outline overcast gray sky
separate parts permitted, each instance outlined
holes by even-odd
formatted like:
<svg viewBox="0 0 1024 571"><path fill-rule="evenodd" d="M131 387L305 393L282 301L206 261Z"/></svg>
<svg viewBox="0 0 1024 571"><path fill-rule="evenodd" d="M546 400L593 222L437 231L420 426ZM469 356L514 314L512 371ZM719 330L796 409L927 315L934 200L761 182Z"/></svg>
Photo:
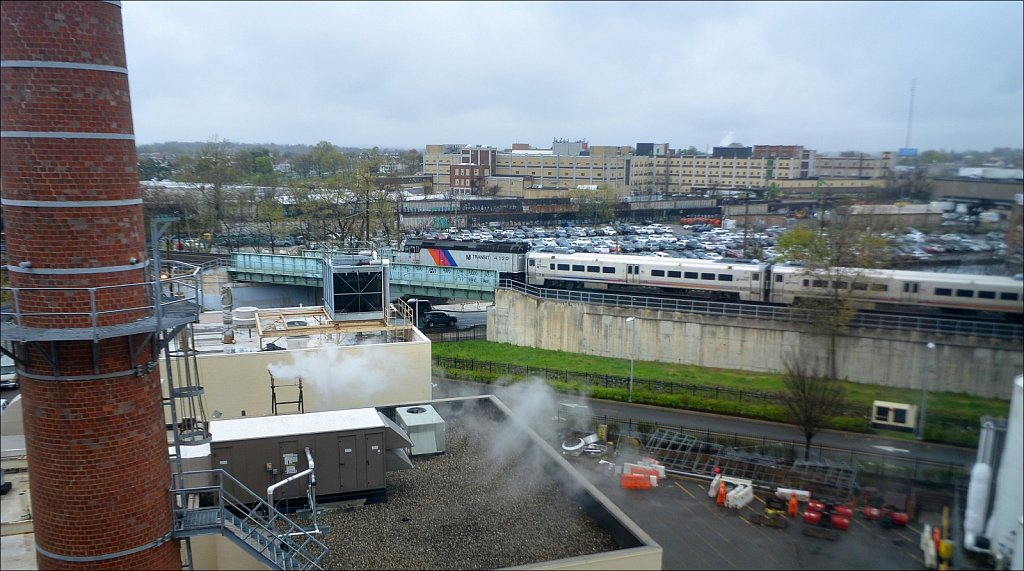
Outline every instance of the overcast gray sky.
<svg viewBox="0 0 1024 571"><path fill-rule="evenodd" d="M180 2L124 0L123 15L137 142L204 141L216 137L238 142L314 144L324 139L340 146L418 148L433 143L486 144L504 148L517 141L547 148L554 138L585 139L594 145L630 145L640 142L670 143L673 148L706 147L733 142L748 144L797 144L822 151L893 151L905 145L912 78L916 80L910 143L920 149L987 150L997 146L1024 147L1024 2L786 2L449 2Z"/></svg>

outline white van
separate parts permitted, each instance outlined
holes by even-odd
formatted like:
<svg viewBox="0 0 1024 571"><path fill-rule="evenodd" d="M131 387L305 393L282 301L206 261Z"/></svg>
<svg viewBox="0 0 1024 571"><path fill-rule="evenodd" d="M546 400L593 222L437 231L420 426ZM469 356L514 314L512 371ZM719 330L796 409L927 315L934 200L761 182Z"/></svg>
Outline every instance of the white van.
<svg viewBox="0 0 1024 571"><path fill-rule="evenodd" d="M5 355L0 358L0 389L15 389L19 387L19 384L15 362L9 357Z"/></svg>

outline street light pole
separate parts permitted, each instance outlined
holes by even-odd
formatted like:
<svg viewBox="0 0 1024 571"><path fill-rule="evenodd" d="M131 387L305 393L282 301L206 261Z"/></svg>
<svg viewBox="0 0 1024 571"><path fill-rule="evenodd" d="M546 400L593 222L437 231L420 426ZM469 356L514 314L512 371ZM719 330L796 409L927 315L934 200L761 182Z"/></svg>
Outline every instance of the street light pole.
<svg viewBox="0 0 1024 571"><path fill-rule="evenodd" d="M919 422L918 433L917 440L924 440L927 408L928 389L933 370L934 352L936 345L933 341L927 344L928 354L928 358L926 374L923 380L921 410Z"/></svg>
<svg viewBox="0 0 1024 571"><path fill-rule="evenodd" d="M633 388L634 380L634 367L636 343L636 317L628 317L625 322L633 324L632 325L630 361L630 369L628 393L628 402L632 403Z"/></svg>

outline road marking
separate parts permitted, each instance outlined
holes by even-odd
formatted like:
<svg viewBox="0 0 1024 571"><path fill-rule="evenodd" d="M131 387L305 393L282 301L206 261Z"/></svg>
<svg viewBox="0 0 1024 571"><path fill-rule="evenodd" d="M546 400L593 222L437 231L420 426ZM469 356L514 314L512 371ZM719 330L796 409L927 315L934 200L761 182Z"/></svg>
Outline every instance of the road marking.
<svg viewBox="0 0 1024 571"><path fill-rule="evenodd" d="M749 525L753 527L756 525L751 522L744 517L743 516L739 516L739 520L740 519Z"/></svg>
<svg viewBox="0 0 1024 571"><path fill-rule="evenodd" d="M917 540L909 538L909 537L898 531L896 533L898 536L912 544Z"/></svg>
<svg viewBox="0 0 1024 571"><path fill-rule="evenodd" d="M677 482L675 482L675 485L685 492L693 499L695 499L695 496L687 489L684 486Z"/></svg>
<svg viewBox="0 0 1024 571"><path fill-rule="evenodd" d="M906 449L902 449L889 446L885 446L873 445L872 447L891 453L899 452L900 453L910 453L910 451Z"/></svg>

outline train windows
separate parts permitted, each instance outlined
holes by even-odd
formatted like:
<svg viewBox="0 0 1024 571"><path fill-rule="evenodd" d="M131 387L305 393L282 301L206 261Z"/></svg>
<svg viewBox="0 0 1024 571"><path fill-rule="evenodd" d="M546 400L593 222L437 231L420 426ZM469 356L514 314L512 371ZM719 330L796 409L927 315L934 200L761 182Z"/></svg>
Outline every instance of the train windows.
<svg viewBox="0 0 1024 571"><path fill-rule="evenodd" d="M724 281L729 282L733 281L733 275L729 274L718 274L718 280L720 281Z"/></svg>
<svg viewBox="0 0 1024 571"><path fill-rule="evenodd" d="M687 279L698 279L698 273L696 272L684 272L684 277Z"/></svg>
<svg viewBox="0 0 1024 571"><path fill-rule="evenodd" d="M665 272L664 270L656 269L652 269L651 272L651 276L654 277L665 277Z"/></svg>
<svg viewBox="0 0 1024 571"><path fill-rule="evenodd" d="M579 265L575 264L573 265L572 266L572 271L577 272L584 272L585 270L584 265L580 264Z"/></svg>
<svg viewBox="0 0 1024 571"><path fill-rule="evenodd" d="M821 280L815 279L812 283L813 287L824 288L828 287L828 281L826 280Z"/></svg>
<svg viewBox="0 0 1024 571"><path fill-rule="evenodd" d="M1017 293L1007 292L1000 292L1000 300L1009 301L1016 301L1019 297Z"/></svg>
<svg viewBox="0 0 1024 571"><path fill-rule="evenodd" d="M935 295L940 296L951 296L953 291L949 288L936 288L935 291Z"/></svg>
<svg viewBox="0 0 1024 571"><path fill-rule="evenodd" d="M590 273L600 273L602 269L598 266L587 266L587 272Z"/></svg>
<svg viewBox="0 0 1024 571"><path fill-rule="evenodd" d="M972 290L961 289L957 289L956 292L956 296L959 297L973 297L974 291Z"/></svg>
<svg viewBox="0 0 1024 571"><path fill-rule="evenodd" d="M616 269L613 267L603 267L602 269L602 273L611 274L612 274L616 273Z"/></svg>
<svg viewBox="0 0 1024 571"><path fill-rule="evenodd" d="M700 279L703 280L715 280L715 274L713 273L701 273L700 275Z"/></svg>
<svg viewBox="0 0 1024 571"><path fill-rule="evenodd" d="M919 285L916 283L903 283L903 293L918 293L919 289Z"/></svg>
<svg viewBox="0 0 1024 571"><path fill-rule="evenodd" d="M571 265L567 264L557 264L557 269L561 271L569 271Z"/></svg>
<svg viewBox="0 0 1024 571"><path fill-rule="evenodd" d="M551 262L549 270L555 270L556 268L555 264Z"/></svg>
<svg viewBox="0 0 1024 571"><path fill-rule="evenodd" d="M857 291L867 291L868 289L868 284L859 282L855 282L852 286L852 290Z"/></svg>
<svg viewBox="0 0 1024 571"><path fill-rule="evenodd" d="M681 278L683 274L679 271L672 270L674 271L668 271L668 274L667 274L669 278Z"/></svg>
<svg viewBox="0 0 1024 571"><path fill-rule="evenodd" d="M783 283L784 279L784 276L782 275L777 274L776 276L775 274L775 279L776 283Z"/></svg>
<svg viewBox="0 0 1024 571"><path fill-rule="evenodd" d="M991 291L978 291L977 294L978 298L985 299L995 299L995 292Z"/></svg>
<svg viewBox="0 0 1024 571"><path fill-rule="evenodd" d="M884 292L888 291L888 284L883 284L873 283L869 286L871 291L880 292Z"/></svg>
<svg viewBox="0 0 1024 571"><path fill-rule="evenodd" d="M536 264L536 260L530 259L529 262L529 266L534 267Z"/></svg>
<svg viewBox="0 0 1024 571"><path fill-rule="evenodd" d="M760 274L756 273L751 273L750 276L751 281L756 281L754 282L760 281Z"/></svg>
<svg viewBox="0 0 1024 571"><path fill-rule="evenodd" d="M849 286L848 282L844 281L832 281L832 288L835 289L842 289L844 290L849 288Z"/></svg>

